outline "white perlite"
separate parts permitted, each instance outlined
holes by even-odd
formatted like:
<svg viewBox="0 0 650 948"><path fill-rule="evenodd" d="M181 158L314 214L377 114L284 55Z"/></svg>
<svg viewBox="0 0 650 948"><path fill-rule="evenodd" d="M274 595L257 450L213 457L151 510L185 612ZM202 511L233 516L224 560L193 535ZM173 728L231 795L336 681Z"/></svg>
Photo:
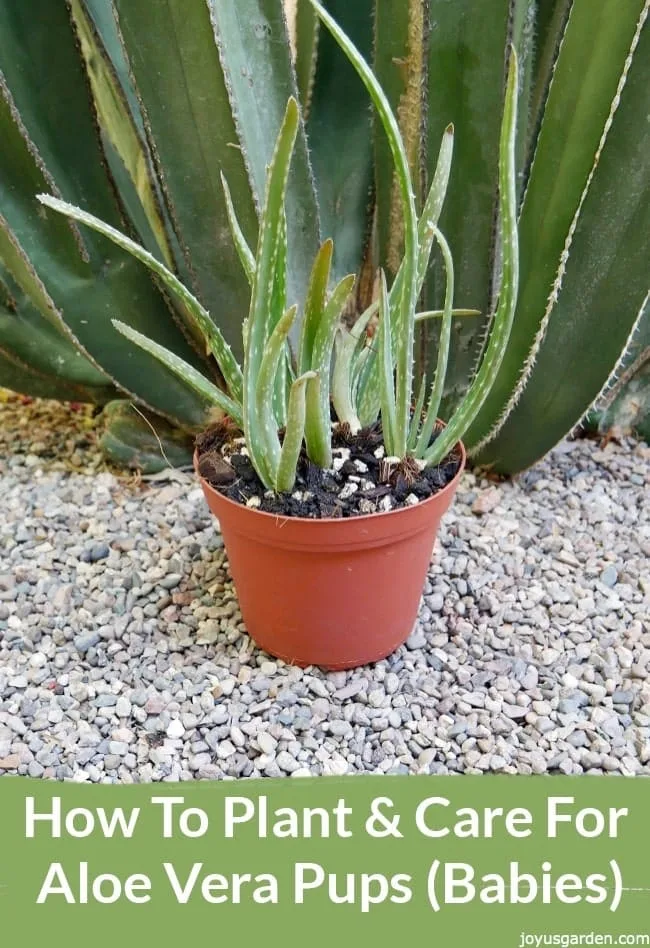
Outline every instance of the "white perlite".
<svg viewBox="0 0 650 948"><path fill-rule="evenodd" d="M500 485L498 507L479 513L476 502L491 485L466 474L454 505L443 521L417 625L405 646L376 666L331 674L289 667L252 647L240 617L219 534L193 481L154 481L143 489L101 470L98 458L86 448L77 449L93 474L68 471L64 435L58 455L51 461L29 419L29 409L21 409L25 418L19 455L15 432L0 418L0 484L3 500L0 540L0 772L97 782L122 782L369 772L478 773L650 773L650 530L644 497L650 470L650 449L630 442L600 450L587 440L567 443L513 484Z"/></svg>

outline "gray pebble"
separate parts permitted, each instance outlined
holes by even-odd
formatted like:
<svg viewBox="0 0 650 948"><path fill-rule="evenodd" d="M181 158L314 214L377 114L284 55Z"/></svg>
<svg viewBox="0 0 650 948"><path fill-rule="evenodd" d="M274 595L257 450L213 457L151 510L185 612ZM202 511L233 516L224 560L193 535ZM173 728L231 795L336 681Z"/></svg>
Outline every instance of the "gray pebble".
<svg viewBox="0 0 650 948"><path fill-rule="evenodd" d="M78 652L83 653L96 646L101 640L101 635L97 632L88 632L76 636L74 640L74 646Z"/></svg>
<svg viewBox="0 0 650 948"><path fill-rule="evenodd" d="M163 589L171 590L177 587L180 583L182 579L182 575L178 573L171 573L159 580L159 584Z"/></svg>
<svg viewBox="0 0 650 948"><path fill-rule="evenodd" d="M618 583L618 573L615 567L609 564L603 571L600 576L601 582L606 586L612 588Z"/></svg>

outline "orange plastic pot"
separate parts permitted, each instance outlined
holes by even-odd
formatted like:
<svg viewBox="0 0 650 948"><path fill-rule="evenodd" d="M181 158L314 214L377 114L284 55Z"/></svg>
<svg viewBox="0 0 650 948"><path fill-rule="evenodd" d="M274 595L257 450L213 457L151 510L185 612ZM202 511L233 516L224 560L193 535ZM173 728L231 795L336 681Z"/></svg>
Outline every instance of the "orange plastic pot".
<svg viewBox="0 0 650 948"><path fill-rule="evenodd" d="M332 670L345 669L381 660L406 641L414 626L440 520L452 502L465 462L465 451L461 444L461 466L455 477L444 489L418 505L387 512L342 519L283 518L243 506L225 497L199 477L209 509L218 518L244 622L258 646L288 663L302 666L315 665Z"/></svg>

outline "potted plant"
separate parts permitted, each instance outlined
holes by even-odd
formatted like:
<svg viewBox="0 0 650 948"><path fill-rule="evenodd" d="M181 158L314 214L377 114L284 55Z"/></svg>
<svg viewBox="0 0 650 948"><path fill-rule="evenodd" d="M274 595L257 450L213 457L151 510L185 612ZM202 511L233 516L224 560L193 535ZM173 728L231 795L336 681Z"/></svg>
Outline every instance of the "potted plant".
<svg viewBox="0 0 650 948"><path fill-rule="evenodd" d="M479 370L447 425L437 421L444 385L453 316L466 311L453 309L454 273L451 251L437 225L451 169L453 126L446 128L432 185L418 220L406 151L396 119L370 67L327 12L312 0L316 12L349 58L369 92L390 145L403 210L404 255L391 289L380 272L378 298L348 330L340 319L356 278L349 274L329 290L333 243L325 240L315 258L299 328L296 303L287 299L285 195L300 115L297 102L290 98L268 170L256 253L246 243L224 178L223 182L232 237L251 288L250 310L243 326L245 358L241 367L201 304L166 266L118 231L84 211L41 194L41 202L100 232L153 270L201 332L224 377L221 390L173 353L116 320L115 328L196 389L219 410L219 419L197 439L195 465L209 506L219 520L244 619L257 644L288 662L340 669L382 659L407 638L413 626L440 519L450 505L466 459L461 437L478 413L502 360L514 317L518 276L514 156L516 123L517 63L511 52L501 133L499 170L502 267L499 298ZM432 317L441 319L437 367L431 384L420 378L415 396L413 364L416 321ZM446 275L445 305L441 313L418 313L417 305L434 242L440 249Z"/></svg>

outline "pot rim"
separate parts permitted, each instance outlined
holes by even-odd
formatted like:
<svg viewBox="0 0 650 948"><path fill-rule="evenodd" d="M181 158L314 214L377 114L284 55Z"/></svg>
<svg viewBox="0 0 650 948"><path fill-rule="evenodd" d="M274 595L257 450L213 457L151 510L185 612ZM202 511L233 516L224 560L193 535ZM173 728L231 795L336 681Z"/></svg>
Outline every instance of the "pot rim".
<svg viewBox="0 0 650 948"><path fill-rule="evenodd" d="M415 509L411 507L402 507L388 511L379 511L368 514L361 514L343 518L332 517L318 518L311 518L292 516L283 516L250 507L232 500L219 491L201 476L198 471L198 449L196 447L193 455L193 466L202 488L217 496L219 501L236 510L264 518L268 521L290 523L315 525L338 525L362 524L369 521L377 522L379 518L384 518L404 514ZM417 505L417 509L421 510L431 503L449 494L453 495L465 469L467 458L466 450L463 442L459 439L449 453L459 448L460 454L460 465L454 477L441 489Z"/></svg>

